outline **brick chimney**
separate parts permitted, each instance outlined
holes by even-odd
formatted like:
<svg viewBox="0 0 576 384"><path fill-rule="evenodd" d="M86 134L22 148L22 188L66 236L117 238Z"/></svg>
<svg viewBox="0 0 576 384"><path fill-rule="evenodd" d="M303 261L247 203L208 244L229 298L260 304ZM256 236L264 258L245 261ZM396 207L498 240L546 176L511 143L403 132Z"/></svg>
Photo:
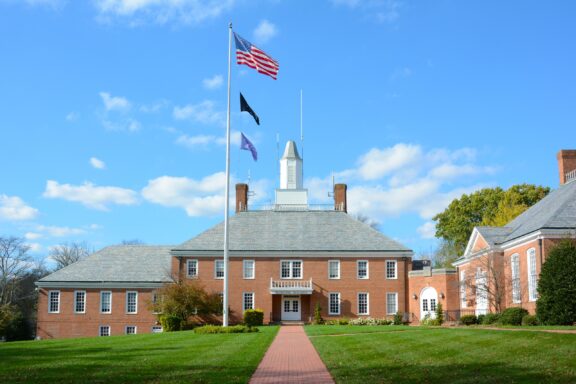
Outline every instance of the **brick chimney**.
<svg viewBox="0 0 576 384"><path fill-rule="evenodd" d="M347 212L347 185L345 184L335 184L334 187L334 199L335 209L336 211L340 211Z"/></svg>
<svg viewBox="0 0 576 384"><path fill-rule="evenodd" d="M560 150L557 155L558 164L560 180L561 185L576 178L576 150ZM571 176L567 178L567 173L571 172L575 171Z"/></svg>
<svg viewBox="0 0 576 384"><path fill-rule="evenodd" d="M236 213L249 210L248 209L248 185L243 183L240 183L236 184Z"/></svg>

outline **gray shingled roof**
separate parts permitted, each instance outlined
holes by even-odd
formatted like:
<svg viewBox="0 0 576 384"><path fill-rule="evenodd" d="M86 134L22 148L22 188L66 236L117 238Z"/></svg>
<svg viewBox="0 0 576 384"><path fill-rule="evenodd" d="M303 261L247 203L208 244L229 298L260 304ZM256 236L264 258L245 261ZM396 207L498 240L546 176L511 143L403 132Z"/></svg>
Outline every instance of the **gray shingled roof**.
<svg viewBox="0 0 576 384"><path fill-rule="evenodd" d="M541 200L503 227L475 227L490 245L501 244L542 229L576 229L576 181L559 186L559 188L551 192Z"/></svg>
<svg viewBox="0 0 576 384"><path fill-rule="evenodd" d="M174 246L119 245L106 247L82 260L57 271L39 280L40 284L44 282L163 282L170 281L171 256L170 251Z"/></svg>
<svg viewBox="0 0 576 384"><path fill-rule="evenodd" d="M366 251L371 252L378 251L382 252L391 251L411 251L408 248L366 225L354 219L344 212L332 211L249 211L239 213L230 218L230 251L237 251ZM223 222L175 248L176 251L186 250L195 251L223 251Z"/></svg>

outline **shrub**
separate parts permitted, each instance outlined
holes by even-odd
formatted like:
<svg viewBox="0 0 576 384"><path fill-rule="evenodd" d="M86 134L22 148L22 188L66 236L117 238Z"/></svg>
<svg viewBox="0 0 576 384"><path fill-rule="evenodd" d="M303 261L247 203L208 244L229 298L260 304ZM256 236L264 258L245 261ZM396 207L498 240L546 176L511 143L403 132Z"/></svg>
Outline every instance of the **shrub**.
<svg viewBox="0 0 576 384"><path fill-rule="evenodd" d="M396 325L402 325L403 323L403 314L401 312L397 312L394 316L393 320L393 324Z"/></svg>
<svg viewBox="0 0 576 384"><path fill-rule="evenodd" d="M525 326L534 326L538 325L538 321L536 316L534 315L526 315L522 318L522 322L521 324Z"/></svg>
<svg viewBox="0 0 576 384"><path fill-rule="evenodd" d="M264 314L262 310L256 309L249 309L244 312L244 324L248 326L248 327L261 326L263 325Z"/></svg>
<svg viewBox="0 0 576 384"><path fill-rule="evenodd" d="M183 320L178 316L174 315L163 315L161 316L160 317L160 322L163 328L164 333L165 332L169 332L180 331L182 328L182 324Z"/></svg>
<svg viewBox="0 0 576 384"><path fill-rule="evenodd" d="M508 308L502 312L499 322L503 325L521 325L522 319L525 315L528 315L528 311L526 309L519 307L512 307Z"/></svg>
<svg viewBox="0 0 576 384"><path fill-rule="evenodd" d="M426 315L425 318L420 321L420 325L427 326L439 326L442 324L437 320L439 319L433 319L428 315Z"/></svg>
<svg viewBox="0 0 576 384"><path fill-rule="evenodd" d="M350 319L346 318L341 318L337 320L339 326L340 325L349 325L350 323Z"/></svg>
<svg viewBox="0 0 576 384"><path fill-rule="evenodd" d="M441 303L438 303L436 307L436 319L434 319L437 324L433 324L436 325L442 325L444 321L444 317L443 308Z"/></svg>
<svg viewBox="0 0 576 384"><path fill-rule="evenodd" d="M360 317L362 318L357 318L349 321L349 325L365 325L369 326L384 325L389 325L393 322L392 321L385 319L379 319L368 317Z"/></svg>
<svg viewBox="0 0 576 384"><path fill-rule="evenodd" d="M489 313L485 315L484 316L481 322L480 321L480 316L478 317L479 319L479 323L483 325L490 325L494 324L498 322L500 318L500 314L498 313Z"/></svg>
<svg viewBox="0 0 576 384"><path fill-rule="evenodd" d="M315 306L314 313L314 324L323 324L324 322L324 320L321 313L322 309L319 302L317 302Z"/></svg>
<svg viewBox="0 0 576 384"><path fill-rule="evenodd" d="M570 325L576 322L576 274L576 246L571 241L566 240L561 242L549 251L546 261L542 266L541 272L538 283L538 291L539 297L537 301L536 312L537 317L540 322L545 325Z"/></svg>
<svg viewBox="0 0 576 384"><path fill-rule="evenodd" d="M486 317L486 314L479 314L477 317L477 323L480 324L484 324L484 321Z"/></svg>
<svg viewBox="0 0 576 384"><path fill-rule="evenodd" d="M478 320L476 316L474 315L465 315L460 317L460 323L467 326L471 325L478 324Z"/></svg>
<svg viewBox="0 0 576 384"><path fill-rule="evenodd" d="M238 325L225 327L217 325L208 325L200 327L194 329L194 333L199 334L210 334L233 333L246 333L259 332L259 329L255 327L251 327L244 325Z"/></svg>

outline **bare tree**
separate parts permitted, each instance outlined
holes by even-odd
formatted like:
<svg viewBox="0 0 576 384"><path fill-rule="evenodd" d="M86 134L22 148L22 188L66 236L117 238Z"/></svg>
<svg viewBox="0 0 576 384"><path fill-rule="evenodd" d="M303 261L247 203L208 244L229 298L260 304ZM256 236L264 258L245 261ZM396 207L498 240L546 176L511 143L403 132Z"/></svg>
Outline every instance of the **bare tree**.
<svg viewBox="0 0 576 384"><path fill-rule="evenodd" d="M16 237L8 237L0 236L0 305L11 304L15 297L19 280L25 276L31 264L32 259L28 254L30 247L24 243L24 239Z"/></svg>
<svg viewBox="0 0 576 384"><path fill-rule="evenodd" d="M357 214L351 216L358 221L368 225L375 230L379 230L379 223L375 220L366 215L365 215L361 213L357 213Z"/></svg>
<svg viewBox="0 0 576 384"><path fill-rule="evenodd" d="M139 239L132 239L126 240L122 240L121 245L145 245L145 242Z"/></svg>
<svg viewBox="0 0 576 384"><path fill-rule="evenodd" d="M486 300L486 304L487 310L493 309L497 312L501 312L505 303L506 285L505 267L500 254L494 253L489 253L476 259L473 264L477 268L473 276L468 275L464 284L474 292L477 308L482 301Z"/></svg>
<svg viewBox="0 0 576 384"><path fill-rule="evenodd" d="M88 246L85 242L72 242L70 243L63 243L59 245L55 246L51 248L49 256L56 264L55 270L59 270L88 256L92 253Z"/></svg>

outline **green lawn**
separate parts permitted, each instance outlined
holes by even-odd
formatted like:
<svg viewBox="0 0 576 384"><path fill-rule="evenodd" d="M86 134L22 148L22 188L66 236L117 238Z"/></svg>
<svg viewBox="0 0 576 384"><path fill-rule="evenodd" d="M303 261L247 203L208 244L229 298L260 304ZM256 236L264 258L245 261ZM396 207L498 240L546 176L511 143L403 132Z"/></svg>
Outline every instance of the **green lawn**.
<svg viewBox="0 0 576 384"><path fill-rule="evenodd" d="M561 334L542 332L495 331L478 329L377 326L307 326L306 330L324 362L337 383L547 383L576 383L576 334Z"/></svg>
<svg viewBox="0 0 576 384"><path fill-rule="evenodd" d="M182 383L247 383L278 331L278 327L261 327L259 333L234 334L197 335L190 331L149 335L117 336L102 338L91 338L0 343L0 383Z"/></svg>

